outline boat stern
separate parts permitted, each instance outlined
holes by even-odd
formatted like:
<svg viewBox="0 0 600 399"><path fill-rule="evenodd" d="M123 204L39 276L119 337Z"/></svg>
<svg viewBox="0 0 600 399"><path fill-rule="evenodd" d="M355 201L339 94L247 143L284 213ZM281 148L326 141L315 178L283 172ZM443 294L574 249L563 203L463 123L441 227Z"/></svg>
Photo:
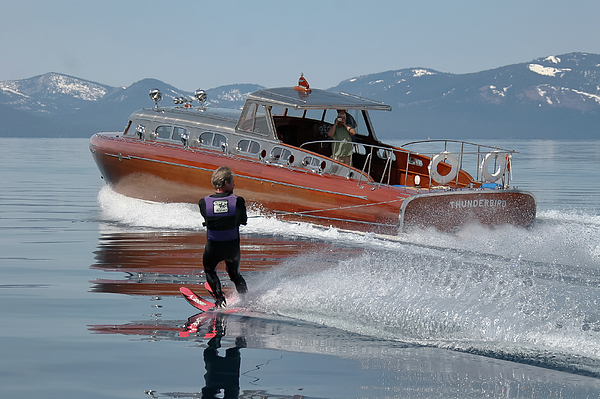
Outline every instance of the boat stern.
<svg viewBox="0 0 600 399"><path fill-rule="evenodd" d="M433 227L444 232L455 232L463 226L475 223L485 226L492 227L508 224L526 228L533 225L536 214L536 199L530 192L518 190L460 190L435 193L429 193L419 194L406 199L402 205L399 217L399 231L403 232L412 229Z"/></svg>

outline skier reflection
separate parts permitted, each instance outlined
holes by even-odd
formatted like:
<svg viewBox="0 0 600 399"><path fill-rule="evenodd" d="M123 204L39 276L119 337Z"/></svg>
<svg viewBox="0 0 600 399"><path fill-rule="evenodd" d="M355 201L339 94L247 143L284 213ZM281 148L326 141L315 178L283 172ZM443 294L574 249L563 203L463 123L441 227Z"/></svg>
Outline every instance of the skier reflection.
<svg viewBox="0 0 600 399"><path fill-rule="evenodd" d="M240 388L239 383L241 358L239 349L246 347L246 343L245 338L241 336L236 338L235 343L235 347L225 350L225 357L219 356L218 350L221 346L221 338L225 335L225 331L227 315L222 313L218 313L213 320L213 330L211 335L215 334L208 342L208 346L204 351L203 355L206 369L205 380L205 386L202 390L202 398L215 398L219 397L228 398L238 398ZM217 396L220 392L222 388L224 391L224 396Z"/></svg>

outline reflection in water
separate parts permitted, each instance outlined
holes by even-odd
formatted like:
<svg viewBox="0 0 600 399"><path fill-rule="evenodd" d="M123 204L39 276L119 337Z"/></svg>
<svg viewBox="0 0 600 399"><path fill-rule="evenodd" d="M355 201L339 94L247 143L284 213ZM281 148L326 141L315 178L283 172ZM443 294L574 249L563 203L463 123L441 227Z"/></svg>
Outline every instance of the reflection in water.
<svg viewBox="0 0 600 399"><path fill-rule="evenodd" d="M240 387L239 381L241 360L240 349L246 347L246 342L245 337L239 336L235 338L235 346L226 350L224 357L219 355L218 349L221 347L221 339L225 334L226 328L227 314L219 313L213 317L212 322L214 335L208 342L203 354L206 372L205 377L205 386L202 390L202 398L216 398L222 389L224 393L224 398L238 398Z"/></svg>
<svg viewBox="0 0 600 399"><path fill-rule="evenodd" d="M247 388L268 386L253 383L281 370L261 368L254 364L249 370L239 369L240 348L273 350L306 355L326 355L359 363L360 373L354 375L353 385L346 376L342 377L330 370L324 371L332 387L360 387L362 397L400 396L421 397L481 397L485 396L520 397L554 397L557 391L564 397L585 396L598 392L598 381L553 369L543 370L518 361L508 361L470 354L367 336L332 327L280 316L267 312L252 310L229 314L198 313L187 320L149 319L122 324L89 326L90 330L99 334L120 334L139 337L144 341L180 341L194 344L204 351L206 373L204 391L199 383L197 393L147 391L149 397L180 397L198 398L204 393L214 395L214 389L243 390L240 397L286 397ZM317 271L331 272L335 277L317 282L300 279L303 283L296 286L296 301L286 301L285 306L297 306L297 311L324 311L325 306L314 303L317 296L301 296L300 291L307 290L306 281L313 285L312 291L325 286L338 302L328 304L335 312L351 314L352 321L364 319L365 315L352 307L353 301L361 305L362 281L370 275L373 264L378 264L377 274L386 272L405 279L410 270L410 261L402 274L396 267L399 254L393 253L394 264L385 269L383 254L373 258L367 249L308 239L286 239L255 234L242 237L242 270L258 290L266 290L257 283L268 275L273 279L283 280L278 289L290 288L275 270L286 269L285 273L324 276ZM191 286L199 295L207 296L201 264L202 249L205 238L204 232L129 232L116 230L103 232L92 268L126 274L123 279L93 280L93 291L148 296L152 298L168 295L178 296L180 285ZM367 312L371 322L367 329L380 331L386 328L386 317L377 317L376 309L400 305L402 301L389 301ZM320 365L312 363L305 369L295 368L296 364L278 360L278 368L304 372ZM422 256L406 256L420 264L426 264L433 251L416 248ZM338 266L348 259L359 264L358 269ZM385 279L378 279L379 290L400 283L387 284ZM349 284L347 291L336 290L336 285ZM323 317L333 321L332 313L324 313ZM227 369L226 374L218 372L220 365ZM281 296L274 292L274 301L281 301ZM250 353L242 352L247 362ZM402 320L393 320L403 328ZM344 397L349 395L332 395L327 397ZM231 377L223 384L225 374ZM424 273L433 269L423 268Z"/></svg>
<svg viewBox="0 0 600 399"><path fill-rule="evenodd" d="M225 350L225 356L220 356L218 350L221 346L221 340L226 334L228 313L202 312L188 318L183 329L177 326L178 322L154 323L133 323L121 326L98 325L90 326L91 330L97 333L117 333L129 335L149 335L153 341L162 337L168 337L174 339L177 331L180 338L202 338L207 340L203 354L204 364L206 372L204 376L205 385L200 394L195 393L164 393L160 394L151 390L145 392L152 398L157 398L161 396L215 398L219 397L228 398L238 398L240 389L239 381L241 360L240 349L246 347L246 338L242 335L236 336L233 347ZM223 389L224 396L220 396Z"/></svg>
<svg viewBox="0 0 600 399"><path fill-rule="evenodd" d="M214 315L200 314L192 316L188 320L156 321L141 321L119 326L90 326L97 333L112 333L132 335L146 335L142 339L150 342L181 340L195 344L209 355L209 362L222 360L214 357L218 342L233 352L224 362L237 360L237 352L240 348L277 350L289 353L328 355L359 362L364 378L350 372L361 384L361 397L397 397L430 398L435 396L446 397L584 397L595 392L594 383L582 383L581 379L571 374L548 370L541 372L536 367L479 356L398 342L378 340L328 327L270 315L234 313L230 315L222 314L227 327L218 341L214 339L223 323L215 320ZM239 380L251 386L248 382L267 378L265 374L273 372L272 368L261 370L259 365L233 372L233 364L228 364L233 380L228 381L228 388ZM198 392L171 391L167 392L147 391L151 398L199 398L205 391L199 383ZM244 388L239 397L300 398L296 395L285 396ZM343 370L329 370L331 385L352 385ZM212 364L205 364L205 389L213 379L208 371ZM308 376L312 367L318 368L318 364L311 364L306 372ZM287 367L280 363L274 367ZM237 337L245 337L244 343ZM378 375L367 374L370 370ZM245 355L242 349L240 358ZM307 379L304 384L311 385Z"/></svg>
<svg viewBox="0 0 600 399"><path fill-rule="evenodd" d="M202 253L206 239L205 231L175 231L171 232L137 231L132 232L115 230L102 233L98 249L95 253L96 263L90 267L111 272L126 273L125 279L103 279L94 281L93 292L119 293L133 295L179 295L179 286L187 285L200 295L208 294L203 286L205 280L202 264ZM330 257L349 253L347 248L343 250L331 244L308 239L299 239L253 235L242 235L241 246L242 259L240 269L245 276L257 272L264 272L276 266L287 259L305 253L327 252ZM225 292L231 292L231 288L224 284ZM330 262L323 261L322 267L326 267ZM224 273L223 268L219 268L220 273ZM354 248L351 253L358 252Z"/></svg>

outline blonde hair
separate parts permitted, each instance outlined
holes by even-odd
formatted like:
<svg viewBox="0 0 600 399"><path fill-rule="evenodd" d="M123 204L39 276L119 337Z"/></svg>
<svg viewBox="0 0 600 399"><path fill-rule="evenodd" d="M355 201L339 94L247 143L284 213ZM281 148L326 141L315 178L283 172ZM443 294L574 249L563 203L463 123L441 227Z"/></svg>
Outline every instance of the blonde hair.
<svg viewBox="0 0 600 399"><path fill-rule="evenodd" d="M221 166L214 171L211 177L211 182L216 190L222 188L225 182L231 182L232 180L233 174L229 167Z"/></svg>

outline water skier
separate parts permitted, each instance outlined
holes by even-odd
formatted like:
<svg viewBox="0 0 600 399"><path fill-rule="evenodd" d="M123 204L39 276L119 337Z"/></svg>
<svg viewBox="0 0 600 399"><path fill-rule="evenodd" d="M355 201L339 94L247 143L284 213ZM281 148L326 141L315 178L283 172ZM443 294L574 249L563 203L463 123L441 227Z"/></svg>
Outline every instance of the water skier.
<svg viewBox="0 0 600 399"><path fill-rule="evenodd" d="M220 307L226 307L226 302L216 270L219 263L224 261L226 265L226 270L238 293L247 293L247 287L246 282L239 272L240 262L240 241L239 226L247 224L247 212L244 198L234 195L233 191L235 186L233 172L227 167L219 167L212 174L211 181L217 193L202 198L199 202L200 211L205 221L203 225L207 227L207 241L203 255L203 265L207 280L216 299L215 306Z"/></svg>

